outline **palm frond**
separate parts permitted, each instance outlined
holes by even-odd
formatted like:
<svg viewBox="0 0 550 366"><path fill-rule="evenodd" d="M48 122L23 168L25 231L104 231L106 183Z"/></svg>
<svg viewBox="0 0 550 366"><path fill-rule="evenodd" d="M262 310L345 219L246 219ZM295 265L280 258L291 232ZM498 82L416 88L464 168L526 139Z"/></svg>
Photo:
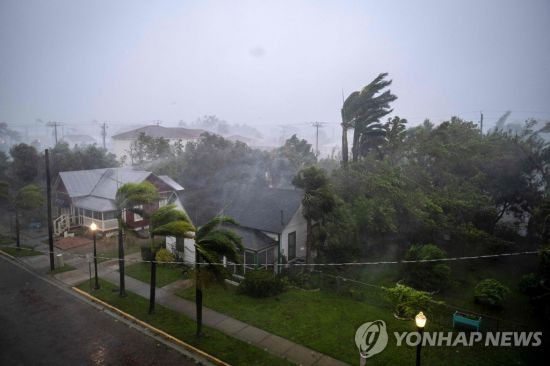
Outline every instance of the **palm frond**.
<svg viewBox="0 0 550 366"><path fill-rule="evenodd" d="M195 227L189 222L183 221L174 221L162 225L152 230L152 234L155 235L172 236L176 237L193 238L194 236Z"/></svg>
<svg viewBox="0 0 550 366"><path fill-rule="evenodd" d="M171 204L166 206L161 207L154 212L150 219L150 224L153 229L173 221L183 221L191 223L190 219L185 212L177 209L175 205Z"/></svg>
<svg viewBox="0 0 550 366"><path fill-rule="evenodd" d="M228 216L220 215L215 217L207 223L198 229L197 233L197 237L199 238L204 236L217 227L221 224L224 223L231 223L237 225L238 225L236 221L230 217Z"/></svg>

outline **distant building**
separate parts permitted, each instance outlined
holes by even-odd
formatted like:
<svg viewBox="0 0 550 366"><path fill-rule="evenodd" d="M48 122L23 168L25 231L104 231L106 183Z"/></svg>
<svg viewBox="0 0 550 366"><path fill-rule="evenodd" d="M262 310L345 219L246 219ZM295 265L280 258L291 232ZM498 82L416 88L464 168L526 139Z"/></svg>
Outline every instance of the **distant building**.
<svg viewBox="0 0 550 366"><path fill-rule="evenodd" d="M204 131L200 129L191 129L180 127L166 127L155 125L151 125L120 133L112 136L113 151L119 160L126 157L125 162L126 166L131 164L131 159L129 153L131 144L139 137L141 133L156 138L166 138L172 145L180 141L185 145L189 141L196 141Z"/></svg>

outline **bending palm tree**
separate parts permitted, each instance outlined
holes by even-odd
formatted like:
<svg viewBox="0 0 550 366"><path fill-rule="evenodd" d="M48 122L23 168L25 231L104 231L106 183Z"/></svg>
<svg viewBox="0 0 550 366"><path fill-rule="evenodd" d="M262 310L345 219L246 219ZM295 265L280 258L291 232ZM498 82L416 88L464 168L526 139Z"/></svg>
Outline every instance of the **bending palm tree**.
<svg viewBox="0 0 550 366"><path fill-rule="evenodd" d="M118 228L118 237L119 271L120 277L119 296L125 296L124 261L124 256L123 235L125 223L123 219L123 212L128 211L143 216L146 214L140 206L154 203L157 198L157 190L155 186L148 182L144 182L140 183L126 183L117 190L116 197Z"/></svg>
<svg viewBox="0 0 550 366"><path fill-rule="evenodd" d="M392 111L388 105L398 98L388 90L382 92L382 90L391 85L391 80L384 80L388 73L382 73L360 91L352 92L344 102L342 109L342 148L343 166L347 164L348 158L347 129L354 128L352 151L352 158L354 162L359 160L359 156L365 156L369 150L376 148L383 139L385 135L384 125L380 123L380 119Z"/></svg>
<svg viewBox="0 0 550 366"><path fill-rule="evenodd" d="M151 243L151 252L153 255L151 263L150 297L149 308L149 314L154 313L155 301L156 277L156 262L154 254L156 253L156 249L154 241L154 235L172 236L178 238L193 238L194 236L195 229L186 213L177 209L175 205L168 205L160 208L151 216L150 221Z"/></svg>
<svg viewBox="0 0 550 366"><path fill-rule="evenodd" d="M231 262L240 263L239 253L243 251L243 245L240 237L231 230L220 227L221 224L226 223L237 224L232 218L225 216L216 216L210 221L198 229L195 236L195 248L196 262L195 266L196 278L196 302L197 336L201 336L202 326L202 291L208 275L212 275L219 284L225 285L225 280L229 274L225 267L221 264L224 257Z"/></svg>

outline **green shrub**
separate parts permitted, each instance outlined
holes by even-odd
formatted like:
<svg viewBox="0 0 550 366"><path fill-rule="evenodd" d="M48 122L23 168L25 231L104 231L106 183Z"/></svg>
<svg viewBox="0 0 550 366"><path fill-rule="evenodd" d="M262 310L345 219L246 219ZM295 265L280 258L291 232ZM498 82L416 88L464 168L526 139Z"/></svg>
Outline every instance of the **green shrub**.
<svg viewBox="0 0 550 366"><path fill-rule="evenodd" d="M264 269L258 269L252 270L246 272L244 280L240 283L239 290L243 293L253 297L263 297L274 296L284 291L285 283L281 277L275 275L272 271Z"/></svg>
<svg viewBox="0 0 550 366"><path fill-rule="evenodd" d="M392 288L384 288L386 294L389 300L393 303L394 307L395 315L402 318L413 318L419 311L428 312L432 304L441 304L441 302L434 301L429 293L424 291L420 291L408 286L400 284L398 284Z"/></svg>
<svg viewBox="0 0 550 366"><path fill-rule="evenodd" d="M155 259L158 262L174 262L174 257L171 252L166 249L162 248L156 252Z"/></svg>
<svg viewBox="0 0 550 366"><path fill-rule="evenodd" d="M518 285L519 291L529 296L534 296L540 292L540 280L535 273L530 273L523 276L520 280Z"/></svg>
<svg viewBox="0 0 550 366"><path fill-rule="evenodd" d="M500 307L505 299L508 293L509 293L509 289L501 284L500 282L494 279L484 279L479 282L476 286L474 290L474 297L476 302L494 307Z"/></svg>
<svg viewBox="0 0 550 366"><path fill-rule="evenodd" d="M410 263L405 265L405 276L406 282L415 287L424 290L428 290L432 291L441 289L448 285L451 270L447 264L440 262L428 262L424 263ZM406 256L406 260L424 260L441 259L447 257L446 252L435 245L429 244L425 245L412 245L409 249Z"/></svg>

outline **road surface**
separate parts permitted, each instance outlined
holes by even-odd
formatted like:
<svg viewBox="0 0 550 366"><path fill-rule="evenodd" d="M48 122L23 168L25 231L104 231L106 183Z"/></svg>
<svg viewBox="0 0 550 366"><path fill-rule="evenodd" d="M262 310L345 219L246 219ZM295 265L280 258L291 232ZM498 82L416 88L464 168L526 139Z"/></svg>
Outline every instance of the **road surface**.
<svg viewBox="0 0 550 366"><path fill-rule="evenodd" d="M57 287L13 264L0 256L0 365L143 365L196 365L194 361L119 321Z"/></svg>

